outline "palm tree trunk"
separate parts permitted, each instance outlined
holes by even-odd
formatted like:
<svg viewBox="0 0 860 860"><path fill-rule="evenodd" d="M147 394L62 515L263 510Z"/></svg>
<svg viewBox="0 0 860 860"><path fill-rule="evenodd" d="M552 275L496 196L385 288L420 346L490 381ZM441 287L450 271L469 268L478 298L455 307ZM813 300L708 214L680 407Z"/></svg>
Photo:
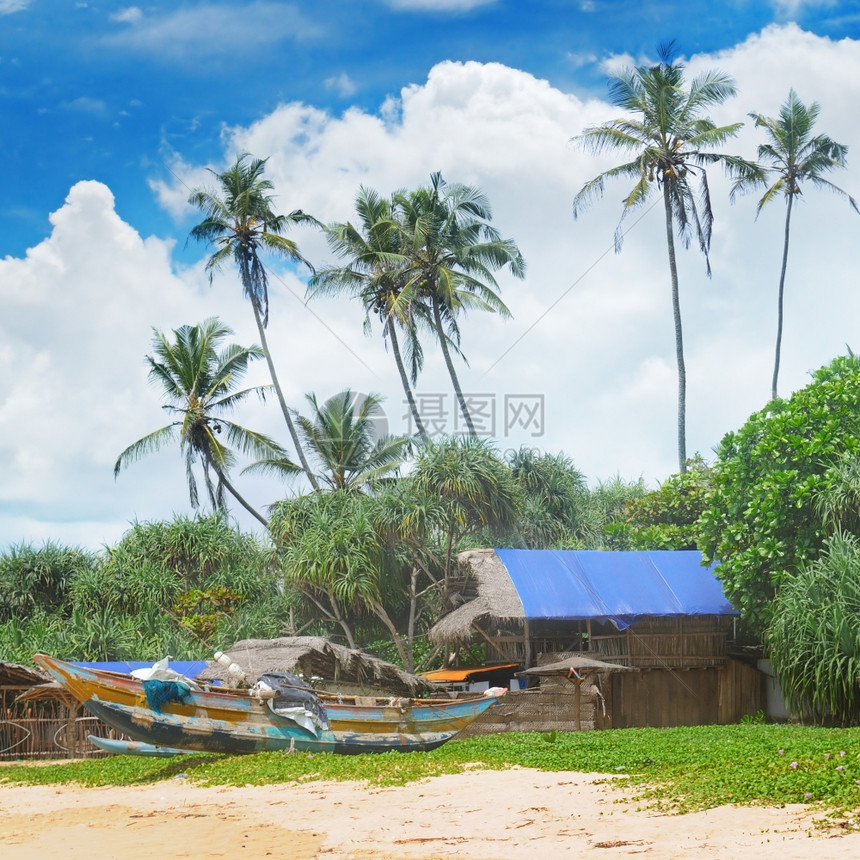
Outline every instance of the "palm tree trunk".
<svg viewBox="0 0 860 860"><path fill-rule="evenodd" d="M403 642L393 622L382 604L374 601L371 605L374 612L388 630L392 640L395 646L405 671L411 674L414 669L414 665L410 655L404 647Z"/></svg>
<svg viewBox="0 0 860 860"><path fill-rule="evenodd" d="M773 400L777 398L777 386L781 353L781 344L784 314L784 287L789 247L790 221L793 199L793 194L789 194L788 197L785 227L784 248L778 295L778 314L774 369L772 380L772 389L771 396Z"/></svg>
<svg viewBox="0 0 860 860"><path fill-rule="evenodd" d="M248 512L261 522L264 527L268 528L268 521L254 509L250 505L238 492L229 480L224 472L212 461L211 466L218 476L220 482Z"/></svg>
<svg viewBox="0 0 860 860"><path fill-rule="evenodd" d="M435 326L440 345L462 414L466 423L471 437L477 436L470 414L465 402L447 345L447 340L442 323L439 301L434 297L432 300Z"/></svg>
<svg viewBox="0 0 860 860"><path fill-rule="evenodd" d="M675 333L675 344L678 373L678 407L677 424L679 471L684 474L687 469L686 444L686 375L684 357L681 312L680 308L678 278L675 251L669 181L664 179L663 188L668 250L672 290L672 302Z"/></svg>
<svg viewBox="0 0 860 860"><path fill-rule="evenodd" d="M319 486L315 476L307 461L296 430L291 418L273 363L260 313L256 303L252 301L252 306L261 342L265 355L273 385L285 419L291 437L302 467L308 478L313 490L318 490Z"/></svg>
<svg viewBox="0 0 860 860"><path fill-rule="evenodd" d="M301 588L302 594L314 603L324 616L337 623L342 629L350 649L355 650L356 647L354 638L351 628L342 614L336 599L330 592L322 591L329 599L331 605L331 609L324 606L317 598L314 594L312 589Z"/></svg>
<svg viewBox="0 0 860 860"><path fill-rule="evenodd" d="M420 416L405 369L400 352L396 332L396 326L393 318L389 316L386 323L396 364L412 416L419 434L424 444L429 445L429 438Z"/></svg>

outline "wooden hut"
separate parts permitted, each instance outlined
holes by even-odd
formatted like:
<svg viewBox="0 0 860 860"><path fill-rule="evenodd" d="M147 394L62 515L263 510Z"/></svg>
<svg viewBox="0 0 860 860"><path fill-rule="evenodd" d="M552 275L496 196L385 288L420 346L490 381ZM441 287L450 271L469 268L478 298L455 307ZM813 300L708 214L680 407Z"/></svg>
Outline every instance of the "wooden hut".
<svg viewBox="0 0 860 860"><path fill-rule="evenodd" d="M554 691L544 706L536 699L534 688L512 693L503 707L512 712L507 727L525 724L522 707L537 718L543 710L553 718L545 720L543 728L576 728L574 700L578 692L590 719L579 720L583 728L686 725L734 722L763 708L762 675L755 667L731 658L726 651L737 614L726 598L712 567L703 566L699 552L617 552L483 549L464 552L459 557L459 577L449 583L449 605L457 606L437 623L429 634L435 642L446 645L452 665L461 645L483 641L488 661L519 662L523 671L552 664L579 653L607 664L639 670L621 673L599 672L581 686L557 675L540 675L540 689ZM473 734L501 715L496 709L477 722ZM558 695L570 695L568 706L558 704ZM515 713L517 700L523 702L519 714Z"/></svg>
<svg viewBox="0 0 860 860"><path fill-rule="evenodd" d="M100 721L84 712L82 706L37 668L0 661L0 760L78 757L99 751L86 740L87 734L99 731Z"/></svg>

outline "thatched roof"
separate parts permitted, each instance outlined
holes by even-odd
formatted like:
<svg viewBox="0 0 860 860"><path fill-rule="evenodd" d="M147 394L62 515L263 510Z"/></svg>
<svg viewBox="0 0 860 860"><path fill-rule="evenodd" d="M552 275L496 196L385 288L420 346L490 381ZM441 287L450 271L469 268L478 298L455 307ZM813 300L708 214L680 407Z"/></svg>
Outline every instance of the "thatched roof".
<svg viewBox="0 0 860 860"><path fill-rule="evenodd" d="M504 565L493 548L463 551L458 556L458 564L461 570L470 574L476 579L477 597L442 617L430 631L429 636L434 643L465 642L470 640L474 632L473 623L501 626L509 622L521 623L525 616L522 602Z"/></svg>
<svg viewBox="0 0 860 860"><path fill-rule="evenodd" d="M566 655L564 659L548 664L527 669L516 674L519 676L523 675L538 676L567 675L572 670L627 671L635 671L633 668L611 663L591 657L588 653L584 652L580 654Z"/></svg>
<svg viewBox="0 0 860 860"><path fill-rule="evenodd" d="M0 661L0 686L25 688L51 680L50 676L35 666L27 666L8 662Z"/></svg>
<svg viewBox="0 0 860 860"><path fill-rule="evenodd" d="M320 688L339 683L382 690L394 695L413 696L439 688L422 678L405 672L392 664L373 657L363 652L335 644L322 637L298 637L285 637L267 640L253 639L239 641L224 652L253 679L266 672L287 671L302 675L309 681L313 677L323 678L329 684L320 684ZM231 678L226 669L214 662L210 662L209 667L197 677L202 681L218 680L230 684Z"/></svg>

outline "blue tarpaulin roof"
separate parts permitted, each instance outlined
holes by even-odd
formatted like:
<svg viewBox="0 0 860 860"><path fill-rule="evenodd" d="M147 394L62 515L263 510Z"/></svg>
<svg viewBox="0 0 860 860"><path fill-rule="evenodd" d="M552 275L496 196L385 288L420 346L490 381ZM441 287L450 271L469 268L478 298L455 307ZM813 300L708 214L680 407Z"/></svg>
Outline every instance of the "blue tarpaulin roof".
<svg viewBox="0 0 860 860"><path fill-rule="evenodd" d="M128 674L133 670L151 667L155 661L144 662L134 661L90 662L75 661L74 665L114 672ZM203 671L208 668L208 663L202 660L194 661L171 661L167 662L171 669L191 679L195 678Z"/></svg>
<svg viewBox="0 0 860 860"><path fill-rule="evenodd" d="M611 620L622 630L641 616L703 615L736 615L711 567L703 567L701 553L693 551L579 551L497 549L496 553L504 565L522 602L525 619L584 620L588 619Z"/></svg>

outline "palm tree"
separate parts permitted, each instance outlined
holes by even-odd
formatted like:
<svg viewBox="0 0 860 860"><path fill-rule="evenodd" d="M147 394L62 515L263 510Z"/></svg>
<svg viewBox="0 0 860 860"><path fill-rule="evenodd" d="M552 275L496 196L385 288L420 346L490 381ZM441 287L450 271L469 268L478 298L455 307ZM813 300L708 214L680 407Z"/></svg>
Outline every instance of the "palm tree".
<svg viewBox="0 0 860 860"><path fill-rule="evenodd" d="M294 587L317 608L323 619L340 627L350 648L356 648L354 627L358 616L366 609L381 606L381 572L384 567L382 545L369 513L371 498L358 493L330 493L320 492L286 499L274 504L270 531L276 546L286 582Z"/></svg>
<svg viewBox="0 0 860 860"><path fill-rule="evenodd" d="M309 281L310 295L338 295L345 292L360 299L365 309L365 333L370 334L370 315L376 316L383 324L383 335L390 342L403 389L417 430L425 446L430 441L417 407L412 388L423 363L423 353L416 326L419 316L415 285L405 289L402 271L408 264L408 258L401 252L401 231L393 216L391 202L373 190L362 186L356 196L355 207L360 220L360 229L349 223L334 223L326 226L326 235L330 246L337 256L348 260L347 265L325 267L316 272ZM398 328L405 334L405 351L411 369L407 375L399 343Z"/></svg>
<svg viewBox="0 0 860 860"><path fill-rule="evenodd" d="M174 339L170 341L160 330L154 329L153 346L154 356L147 356L150 383L160 386L168 402L163 408L169 413L178 416L177 420L139 439L119 455L114 467L115 478L123 468L178 439L185 461L191 506L199 507L199 495L193 467L199 460L202 468L205 486L213 509L224 509L223 488L227 489L242 506L265 526L267 522L238 492L226 474L235 461L234 452L217 438L223 433L227 443L236 446L242 453L262 457L283 457L284 451L271 439L224 418L252 392L263 395L265 387L260 386L237 391L237 387L251 360L263 357L263 350L258 346L243 347L232 343L219 351L222 343L233 331L214 317L194 326L183 326L173 331ZM213 482L213 471L218 481Z"/></svg>
<svg viewBox="0 0 860 860"><path fill-rule="evenodd" d="M573 214L576 219L594 198L602 196L606 178L633 178L636 184L624 199L622 219L632 209L645 203L655 187L662 191L671 283L678 379L678 412L677 425L679 468L686 471L686 377L674 236L675 228L685 248L694 234L705 257L707 273L710 277L709 252L713 219L705 166L719 162L733 175L746 177L755 173L756 167L738 157L705 151L720 145L736 134L742 123L718 127L702 113L705 109L721 104L736 92L734 80L720 72L710 71L694 78L685 90L684 65L674 60L674 42L660 47L658 64L623 70L609 79L610 102L632 114L585 130L573 140L595 154L616 150L636 153L633 160L609 169L583 185L573 200ZM620 250L622 236L620 223L616 235L616 250ZM699 179L699 203L694 192L693 178Z"/></svg>
<svg viewBox="0 0 860 860"><path fill-rule="evenodd" d="M304 441L304 449L321 467L316 475L319 480L334 490L366 489L396 471L403 462L407 437L395 437L378 433L379 421L385 417L380 406L382 398L374 394L364 396L347 389L320 405L314 394L305 395L312 409L310 417L297 415L297 422ZM289 475L299 472L298 466L283 458L267 458L251 465L244 470Z"/></svg>
<svg viewBox="0 0 860 860"><path fill-rule="evenodd" d="M430 500L437 518L436 531L441 546L442 574L445 581L453 575L457 552L465 548L464 541L481 533L483 540L492 540L515 527L519 492L511 470L487 440L472 437L462 438L452 437L430 446L417 457L414 470L409 477L411 488L417 499Z"/></svg>
<svg viewBox="0 0 860 860"><path fill-rule="evenodd" d="M846 167L847 146L837 143L825 135L811 135L820 111L819 103L804 105L792 88L776 119L757 113L749 113L756 127L764 129L768 142L758 146L758 158L763 171L750 177L744 177L735 182L731 195L761 187L766 188L757 206L757 216L763 207L781 194L786 202L783 257L779 284L777 330L771 397L776 399L780 363L784 310L784 288L789 246L790 224L794 199L801 197L801 183L808 182L816 187L828 189L847 199L854 210L860 212L854 199L842 189L825 179L824 174L834 169Z"/></svg>
<svg viewBox="0 0 860 860"><path fill-rule="evenodd" d="M217 249L205 265L211 279L227 258L233 258L238 267L244 295L250 300L270 375L292 440L303 468L314 490L319 487L305 458L274 367L265 332L268 322L268 280L265 266L260 257L260 252L266 250L312 267L301 255L296 244L282 235L288 227L297 224L318 224L315 218L297 209L288 215L275 214L273 207L272 182L262 177L268 159L257 159L244 152L238 156L234 165L222 173L209 170L216 178L220 190L194 189L188 202L205 212L205 219L193 228L190 235L197 240L213 244Z"/></svg>
<svg viewBox="0 0 860 860"><path fill-rule="evenodd" d="M489 223L493 215L487 197L479 189L461 184L447 185L441 173L431 174L430 185L410 192L398 192L394 198L396 219L402 233L401 250L408 258L404 290L418 289L425 303L446 363L461 411L471 436L476 436L476 431L451 358L449 344L459 345L458 314L469 310L478 309L510 317L510 312L497 293L498 285L492 273L506 266L518 279L525 276L525 261L513 240L503 239Z"/></svg>

